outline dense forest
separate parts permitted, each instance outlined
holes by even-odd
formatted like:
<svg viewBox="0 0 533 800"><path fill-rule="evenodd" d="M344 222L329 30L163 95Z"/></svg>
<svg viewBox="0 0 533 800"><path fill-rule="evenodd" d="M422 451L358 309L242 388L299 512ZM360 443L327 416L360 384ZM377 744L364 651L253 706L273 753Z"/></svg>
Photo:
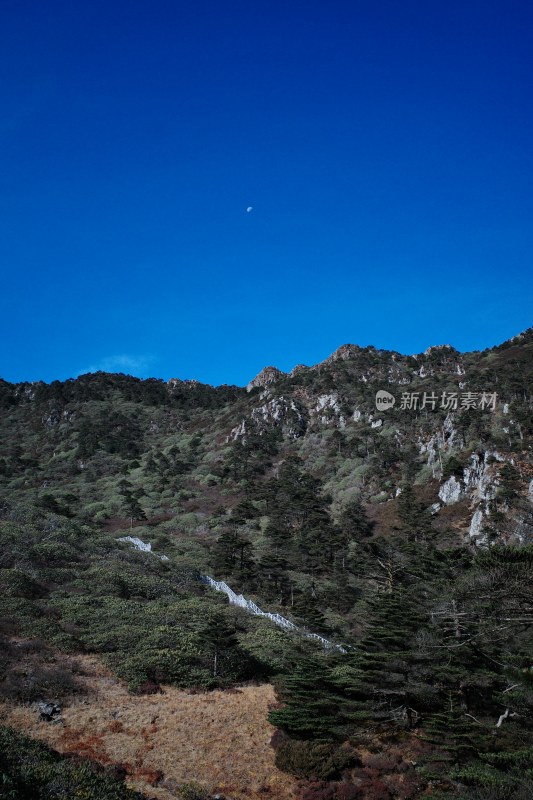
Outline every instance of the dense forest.
<svg viewBox="0 0 533 800"><path fill-rule="evenodd" d="M533 333L532 329L493 349L464 355L445 345L415 356L345 345L323 363L284 374L269 367L245 388L94 373L66 382L13 384L0 381L0 700L11 705L68 700L81 692L79 677L65 666L65 655L92 654L139 696L168 685L199 691L226 690L254 681L274 683L279 702L268 717L277 730L272 743L279 768L297 777L305 800L404 800L421 797L480 800L533 798ZM1 728L0 786L6 798L139 797L115 775L58 755L9 728ZM206 574L227 583L236 592L296 625L288 631L231 603L204 583ZM397 401L384 412L374 403L377 390L387 390ZM151 550L136 550L128 536L151 545ZM328 647L304 634L317 633L331 643Z"/></svg>

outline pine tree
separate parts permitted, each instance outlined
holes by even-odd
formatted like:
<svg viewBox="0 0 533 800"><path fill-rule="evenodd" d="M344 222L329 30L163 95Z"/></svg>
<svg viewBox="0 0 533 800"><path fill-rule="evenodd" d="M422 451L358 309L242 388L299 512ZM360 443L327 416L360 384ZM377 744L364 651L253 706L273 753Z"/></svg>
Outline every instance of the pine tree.
<svg viewBox="0 0 533 800"><path fill-rule="evenodd" d="M449 707L444 710L429 717L424 726L423 740L434 746L435 750L429 758L433 762L448 764L464 764L478 757L480 753L487 750L490 742L490 737L482 726L466 714L463 708L453 701L450 694Z"/></svg>
<svg viewBox="0 0 533 800"><path fill-rule="evenodd" d="M252 554L252 544L248 538L234 526L227 530L218 537L214 550L214 560L215 572L223 577L232 575L238 578L239 582L248 583L253 577L255 573L255 566Z"/></svg>
<svg viewBox="0 0 533 800"><path fill-rule="evenodd" d="M345 539L346 543L352 540L359 541L360 539L371 535L374 527L374 525L368 518L362 504L359 500L354 500L345 507L340 517L339 524Z"/></svg>
<svg viewBox="0 0 533 800"><path fill-rule="evenodd" d="M341 729L339 713L345 699L333 680L331 667L326 658L308 657L300 662L292 674L284 677L278 692L283 703L283 708L269 713L269 721L274 725L281 728L294 738L303 739L318 739L333 740Z"/></svg>
<svg viewBox="0 0 533 800"><path fill-rule="evenodd" d="M398 513L402 524L402 528L408 539L413 540L416 542L426 539L430 530L430 526L428 516L423 504L417 499L411 484L407 484L402 487L402 491L398 499Z"/></svg>

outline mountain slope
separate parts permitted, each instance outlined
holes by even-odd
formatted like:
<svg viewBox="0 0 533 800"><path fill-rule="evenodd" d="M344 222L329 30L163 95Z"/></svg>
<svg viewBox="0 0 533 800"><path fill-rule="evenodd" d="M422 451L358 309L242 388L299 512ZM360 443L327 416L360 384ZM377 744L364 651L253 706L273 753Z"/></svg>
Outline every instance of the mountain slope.
<svg viewBox="0 0 533 800"><path fill-rule="evenodd" d="M0 384L2 454L0 458L0 547L1 621L7 642L16 637L39 637L59 651L96 654L134 691L143 692L163 682L181 687L226 688L250 679L274 680L284 707L271 718L286 733L277 750L278 764L303 778L328 779L335 794L339 776L368 797L368 748L401 731L407 747L397 764L408 764L407 750L427 763L423 768L405 767L420 794L431 779L452 792L472 768L472 786L498 783L500 793L518 789L512 764L500 769L495 755L526 744L531 730L533 702L529 686L533 605L530 591L533 535L533 328L484 352L460 353L447 344L414 356L346 344L315 367L298 366L288 375L267 367L244 389L174 379L166 383L98 372L65 383ZM266 618L252 617L206 586L200 576L210 574L273 615L279 614L298 627L344 645L345 652L322 651L319 641L275 628ZM9 701L45 699L46 681L36 679L23 697L17 691L16 669L8 648L0 690ZM400 797L398 770L382 768L382 796ZM152 552L137 552L121 540L131 535L151 544ZM477 734L463 725L481 726Z"/></svg>

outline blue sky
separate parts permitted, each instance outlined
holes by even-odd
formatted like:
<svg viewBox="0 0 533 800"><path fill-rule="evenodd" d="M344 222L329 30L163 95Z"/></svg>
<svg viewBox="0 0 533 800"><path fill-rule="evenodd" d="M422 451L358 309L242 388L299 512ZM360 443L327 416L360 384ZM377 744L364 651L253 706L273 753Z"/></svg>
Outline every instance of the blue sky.
<svg viewBox="0 0 533 800"><path fill-rule="evenodd" d="M3 0L0 11L0 296L1 376L10 381L65 378L90 370L120 371L142 376L194 378L211 383L245 383L267 363L288 370L297 363L317 363L346 341L414 353L432 344L450 343L462 350L481 349L498 343L532 325L533 193L533 58L530 44L533 4L514 0L398 0L335 2L174 0L74 3L68 1Z"/></svg>

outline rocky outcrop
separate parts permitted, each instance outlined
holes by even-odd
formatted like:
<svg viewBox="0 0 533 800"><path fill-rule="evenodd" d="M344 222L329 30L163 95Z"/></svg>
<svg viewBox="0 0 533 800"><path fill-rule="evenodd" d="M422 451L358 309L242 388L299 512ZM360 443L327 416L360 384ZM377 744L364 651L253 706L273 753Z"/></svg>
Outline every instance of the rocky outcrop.
<svg viewBox="0 0 533 800"><path fill-rule="evenodd" d="M486 544L486 537L483 528L485 515L482 508L478 508L474 513L470 524L469 533L470 539L475 541L479 544Z"/></svg>
<svg viewBox="0 0 533 800"><path fill-rule="evenodd" d="M413 378L410 371L403 365L395 364L389 367L387 377L387 383L393 385L407 385L411 383Z"/></svg>
<svg viewBox="0 0 533 800"><path fill-rule="evenodd" d="M498 469L494 468L493 463L506 461L499 453L487 451L483 454L477 453L472 454L460 478L452 474L439 489L439 497L447 505L457 502L464 496L470 496L473 502L487 501L494 498L498 484Z"/></svg>
<svg viewBox="0 0 533 800"><path fill-rule="evenodd" d="M357 345L349 344L345 344L336 349L329 357L324 360L321 364L328 364L339 360L343 361L355 358L360 355L363 349Z"/></svg>
<svg viewBox="0 0 533 800"><path fill-rule="evenodd" d="M266 387L275 382L281 378L285 377L286 373L285 373L273 366L264 367L257 376L248 383L246 388L248 392L257 387Z"/></svg>
<svg viewBox="0 0 533 800"><path fill-rule="evenodd" d="M445 505L451 505L458 502L464 494L464 488L460 481L452 474L439 489L438 496Z"/></svg>
<svg viewBox="0 0 533 800"><path fill-rule="evenodd" d="M248 434L255 433L261 434L273 428L281 428L283 435L290 439L297 439L305 434L307 427L307 414L305 408L290 396L271 396L267 390L261 395L262 403L251 411L250 415L239 423L236 427L231 430L228 440L233 441L240 439L245 439Z"/></svg>
<svg viewBox="0 0 533 800"><path fill-rule="evenodd" d="M429 347L424 351L423 355L428 356L441 353L444 351L448 354L458 354L458 351L454 347L449 344L443 344L441 345L434 345Z"/></svg>
<svg viewBox="0 0 533 800"><path fill-rule="evenodd" d="M193 388L202 384L200 381L192 379L184 380L177 378L172 378L167 381L167 386L170 390L178 388Z"/></svg>
<svg viewBox="0 0 533 800"><path fill-rule="evenodd" d="M319 421L323 425L328 425L334 423L343 429L346 425L346 418L342 412L338 392L331 392L333 393L322 394L312 399L308 407L310 415Z"/></svg>
<svg viewBox="0 0 533 800"><path fill-rule="evenodd" d="M60 722L61 706L55 703L42 701L38 703L37 706L39 714L39 720L49 722Z"/></svg>
<svg viewBox="0 0 533 800"><path fill-rule="evenodd" d="M426 441L419 441L419 451L421 455L427 454L427 465L432 468L434 478L442 476L442 457L458 444L460 438L454 425L453 416L449 413L438 431ZM448 494L453 489L452 485L443 491ZM444 498L440 498L447 504Z"/></svg>
<svg viewBox="0 0 533 800"><path fill-rule="evenodd" d="M31 401L35 400L37 388L46 386L43 381L34 381L32 382L27 382L16 385L14 389L14 396L24 401Z"/></svg>
<svg viewBox="0 0 533 800"><path fill-rule="evenodd" d="M441 501L446 505L452 505L463 499L469 499L472 515L468 531L469 538L479 544L487 544L487 539L484 527L489 512L490 502L496 495L499 484L499 470L497 463L505 461L504 457L497 452L487 451L483 453L473 453L463 471L462 476L451 475L441 486L438 493Z"/></svg>
<svg viewBox="0 0 533 800"><path fill-rule="evenodd" d="M301 364L299 364L294 366L290 373L289 373L291 377L296 375L301 374L309 370L308 366Z"/></svg>

